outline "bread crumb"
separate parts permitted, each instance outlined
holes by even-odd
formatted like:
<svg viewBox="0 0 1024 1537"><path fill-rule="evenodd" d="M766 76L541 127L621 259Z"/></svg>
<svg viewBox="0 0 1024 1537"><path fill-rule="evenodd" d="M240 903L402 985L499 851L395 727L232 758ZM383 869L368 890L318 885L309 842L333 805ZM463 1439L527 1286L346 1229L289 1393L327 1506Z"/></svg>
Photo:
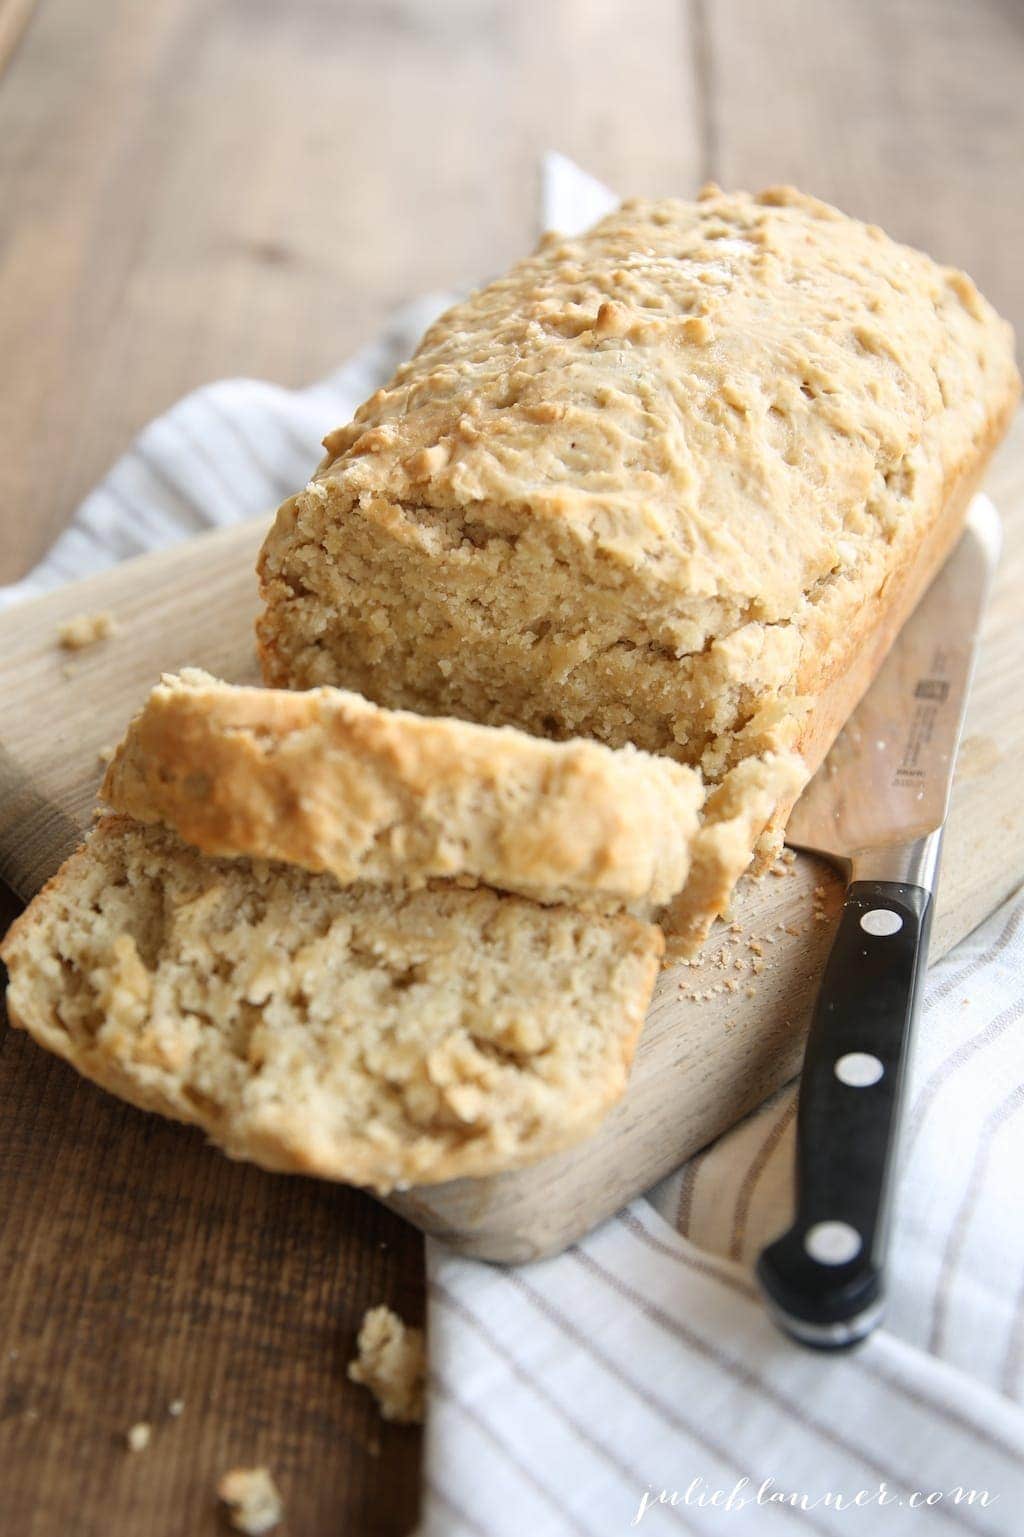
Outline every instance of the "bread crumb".
<svg viewBox="0 0 1024 1537"><path fill-rule="evenodd" d="M366 1311L358 1336L358 1356L349 1364L348 1375L351 1380L366 1386L374 1393L384 1418L402 1423L422 1422L424 1411L424 1396L426 1365L424 1335L421 1329L408 1327L389 1307L381 1305Z"/></svg>
<svg viewBox="0 0 1024 1537"><path fill-rule="evenodd" d="M748 986L745 990L747 998L753 999L756 995L756 988L752 986Z"/></svg>
<svg viewBox="0 0 1024 1537"><path fill-rule="evenodd" d="M151 1426L146 1422L137 1422L130 1427L125 1436L126 1443L129 1450L134 1453L139 1452L147 1448L151 1439Z"/></svg>
<svg viewBox="0 0 1024 1537"><path fill-rule="evenodd" d="M167 1413L172 1417L176 1418L181 1416L185 1407L183 1398L175 1398L168 1404Z"/></svg>
<svg viewBox="0 0 1024 1537"><path fill-rule="evenodd" d="M58 629L58 641L61 648L71 651L79 651L110 637L117 632L118 626L113 614L108 611L101 611L93 614L78 614L63 622Z"/></svg>
<svg viewBox="0 0 1024 1537"><path fill-rule="evenodd" d="M105 767L110 764L115 754L116 748L109 745L101 748L97 754L97 758L99 765Z"/></svg>
<svg viewBox="0 0 1024 1537"><path fill-rule="evenodd" d="M232 1469L222 1476L217 1485L218 1498L228 1507L228 1519L234 1528L250 1537L259 1537L279 1524L284 1514L283 1503L269 1470L265 1467Z"/></svg>

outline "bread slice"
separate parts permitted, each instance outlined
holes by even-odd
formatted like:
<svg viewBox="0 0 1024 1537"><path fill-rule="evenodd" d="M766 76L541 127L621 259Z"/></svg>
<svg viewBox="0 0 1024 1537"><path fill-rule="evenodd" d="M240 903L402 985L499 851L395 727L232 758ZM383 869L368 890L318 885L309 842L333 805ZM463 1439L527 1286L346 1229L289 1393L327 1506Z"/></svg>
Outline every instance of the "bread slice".
<svg viewBox="0 0 1024 1537"><path fill-rule="evenodd" d="M86 1076L132 1103L201 1126L224 1151L277 1170L307 1173L387 1189L513 1168L568 1145L588 1133L622 1092L658 967L662 935L627 915L599 917L564 907L542 908L522 898L438 881L412 893L364 883L341 887L331 878L275 862L205 858L165 829L107 816L13 925L0 952L9 969L9 1017Z"/></svg>
<svg viewBox="0 0 1024 1537"><path fill-rule="evenodd" d="M593 742L552 743L519 732L384 710L349 692L327 688L302 693L227 685L196 669L164 677L133 722L107 771L101 795L110 806L139 820L163 822L206 854L271 858L331 873L342 884L362 880L415 886L430 878L462 877L547 902L604 905L665 905L685 884L704 790L698 774L680 765L633 750L614 751Z"/></svg>
<svg viewBox="0 0 1024 1537"><path fill-rule="evenodd" d="M275 859L333 875L341 884L362 880L415 888L435 877L520 893L542 903L569 903L593 911L629 910L663 924L670 961L694 953L728 902L780 800L794 797L806 776L794 755L767 755L740 765L708 799L697 771L629 748L612 750L592 742L553 743L513 730L381 709L350 693L330 688L301 692L236 687L191 668L163 678L133 721L107 772L100 796L114 809L143 822L159 821L207 854Z"/></svg>
<svg viewBox="0 0 1024 1537"><path fill-rule="evenodd" d="M964 275L791 188L732 194L710 186L695 203L629 201L580 238L545 237L536 253L441 317L406 364L324 443L328 453L310 484L281 507L258 563L265 608L257 624L265 679L276 686L344 685L386 705L643 748L694 766L715 784L743 761L796 750L812 772L873 675L900 625L958 535L969 497L1010 418L1019 390L1011 332Z"/></svg>

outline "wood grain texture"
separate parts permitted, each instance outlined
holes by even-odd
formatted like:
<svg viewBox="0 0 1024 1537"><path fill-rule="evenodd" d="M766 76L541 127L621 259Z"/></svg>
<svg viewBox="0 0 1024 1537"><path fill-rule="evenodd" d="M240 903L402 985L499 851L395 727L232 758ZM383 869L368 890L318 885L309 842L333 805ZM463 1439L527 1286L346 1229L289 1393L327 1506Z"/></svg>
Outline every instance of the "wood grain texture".
<svg viewBox="0 0 1024 1537"><path fill-rule="evenodd" d="M8 233L0 247L0 290L19 299L0 308L0 417L6 425L0 503L34 512L7 520L0 555L0 579L18 574L39 554L137 428L196 383L233 373L303 383L329 370L414 291L476 282L520 254L533 228L538 154L557 146L625 193L688 193L709 174L728 184L757 185L790 178L968 268L1019 327L1024 321L1024 202L1015 193L1024 116L1024 18L1007 0L886 0L852 6L833 0L603 0L554 0L542 8L499 0L297 0L286 7L229 0L44 1L29 27L0 91L0 201Z"/></svg>
<svg viewBox="0 0 1024 1537"><path fill-rule="evenodd" d="M0 462L0 505L34 509L5 523L0 580L19 574L45 548L135 430L189 389L210 378L241 374L299 385L326 373L375 332L395 305L426 289L468 286L522 254L535 237L538 155L558 146L616 185L649 193L693 186L696 176L685 10L674 0L633 0L627 28L616 0L559 0L542 8L490 0L298 0L282 5L235 0L45 0L0 91L0 202L7 232L0 244L0 292L19 297L0 308L0 409L6 451Z"/></svg>
<svg viewBox="0 0 1024 1537"><path fill-rule="evenodd" d="M420 1437L413 1431L383 1424L367 1392L345 1380L359 1318L383 1297L412 1322L422 1317L418 1236L394 1215L350 1189L270 1176L222 1158L196 1134L121 1106L36 1049L27 1038L6 1028L0 1036L0 1116L3 1120L4 1242L0 1249L0 1286L4 1299L0 1368L0 1531L21 1537L109 1537L113 1534L204 1537L227 1530L216 1509L216 1479L231 1466L270 1465L286 1502L289 1533L407 1533L415 1522ZM138 1420L154 1427L149 1449L132 1455L123 1435ZM170 1416L169 1403L184 1400L181 1417Z"/></svg>

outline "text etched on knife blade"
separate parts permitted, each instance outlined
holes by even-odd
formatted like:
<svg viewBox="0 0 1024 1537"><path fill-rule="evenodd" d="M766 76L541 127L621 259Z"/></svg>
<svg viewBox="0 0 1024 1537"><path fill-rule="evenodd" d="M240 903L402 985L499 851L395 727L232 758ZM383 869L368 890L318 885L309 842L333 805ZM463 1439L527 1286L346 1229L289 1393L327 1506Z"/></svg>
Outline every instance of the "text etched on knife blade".
<svg viewBox="0 0 1024 1537"><path fill-rule="evenodd" d="M932 743L939 712L950 696L949 657L945 648L938 647L934 653L929 673L917 679L913 692L913 703L905 749L893 776L893 784L898 788L919 788L927 776L927 753Z"/></svg>

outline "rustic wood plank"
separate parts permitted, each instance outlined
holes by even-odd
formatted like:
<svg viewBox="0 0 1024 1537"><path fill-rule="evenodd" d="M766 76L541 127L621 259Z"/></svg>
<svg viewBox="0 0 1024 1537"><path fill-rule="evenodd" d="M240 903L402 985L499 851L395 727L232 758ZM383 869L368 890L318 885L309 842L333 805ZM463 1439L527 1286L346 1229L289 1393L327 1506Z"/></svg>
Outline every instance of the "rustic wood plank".
<svg viewBox="0 0 1024 1537"><path fill-rule="evenodd" d="M207 1536L226 1531L216 1507L216 1480L229 1466L269 1464L287 1501L287 1531L325 1537L344 1531L403 1537L415 1523L420 1436L383 1423L367 1393L345 1379L363 1309L385 1299L412 1322L422 1317L418 1233L358 1191L273 1176L223 1158L193 1132L133 1111L93 1088L15 1031L0 1034L4 1242L0 1249L0 1468L0 1530L21 1537ZM132 1455L123 1442L128 1427L141 1419L154 1427L149 1449ZM184 1400L181 1417L170 1416L169 1403Z"/></svg>
<svg viewBox="0 0 1024 1537"><path fill-rule="evenodd" d="M724 185L761 186L788 180L971 273L984 292L1024 335L1024 199L1020 195L1020 146L1024 138L1024 11L1005 0L896 0L852 5L843 0L699 0L709 56L707 83L712 175Z"/></svg>
<svg viewBox="0 0 1024 1537"><path fill-rule="evenodd" d="M534 238L538 154L558 146L625 189L668 191L695 181L686 22L675 0L636 0L627 25L613 0L561 0L542 9L490 0L351 0L333 7L307 0L279 6L202 0L46 0L0 91L0 201L9 233L0 245L0 288L18 301L0 308L0 417L5 423L0 505L21 511L4 524L0 580L19 574L53 539L77 503L141 425L200 381L242 374L298 385L326 373L375 331L396 304L425 289L469 286L521 255Z"/></svg>
<svg viewBox="0 0 1024 1537"><path fill-rule="evenodd" d="M532 206L538 163L545 150L559 149L624 197L686 195L700 183L703 162L691 17L675 0L632 0L626 9L619 0L560 0L542 7L542 23L536 6L512 3L504 7L515 71L509 102L498 113L509 116L495 146L491 174L506 196L519 196L528 187Z"/></svg>

